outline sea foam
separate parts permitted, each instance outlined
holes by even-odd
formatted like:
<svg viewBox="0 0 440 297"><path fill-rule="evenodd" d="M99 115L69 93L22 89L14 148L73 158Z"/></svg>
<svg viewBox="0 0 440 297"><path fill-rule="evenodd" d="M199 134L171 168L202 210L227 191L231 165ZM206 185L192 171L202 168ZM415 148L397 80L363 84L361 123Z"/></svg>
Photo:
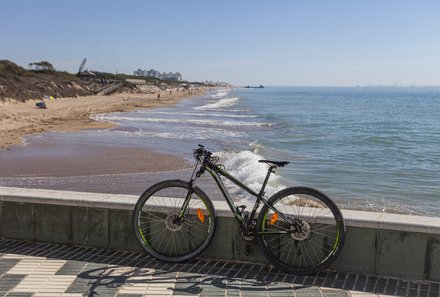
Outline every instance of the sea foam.
<svg viewBox="0 0 440 297"><path fill-rule="evenodd" d="M193 130L186 132L158 132L142 130L133 132L117 130L112 130L112 133L117 133L126 137L144 138L148 138L152 137L154 138L169 139L197 139L201 140L210 139L217 139L219 134L223 136L221 137L241 138L248 136L246 133L237 131L232 131L224 129L210 129L198 129L195 134Z"/></svg>
<svg viewBox="0 0 440 297"><path fill-rule="evenodd" d="M197 107L193 108L196 110L207 110L216 109L220 108L231 107L237 104L239 100L239 98L237 97L233 97L231 98L227 98L219 100L218 102L212 103Z"/></svg>
<svg viewBox="0 0 440 297"><path fill-rule="evenodd" d="M210 96L213 98L220 98L225 96L228 95L229 92L225 91L221 92L219 92L213 95Z"/></svg>
<svg viewBox="0 0 440 297"><path fill-rule="evenodd" d="M159 111L155 112L154 111L152 112L148 112L149 115L153 114L154 115L159 114L163 115L184 116L206 117L217 117L236 118L256 118L260 116L254 115L237 114L217 113L212 113L182 112L163 112Z"/></svg>
<svg viewBox="0 0 440 297"><path fill-rule="evenodd" d="M219 152L215 154L220 157L219 163L223 164L228 172L240 181L256 192L259 192L267 173L268 167L266 164L257 161L265 158L254 151L246 151L234 152ZM266 196L269 197L284 187L279 183L279 176L272 174L266 187ZM241 199L245 199L250 201L254 201L254 198L242 189L227 181L226 184L230 192L235 194Z"/></svg>
<svg viewBox="0 0 440 297"><path fill-rule="evenodd" d="M167 123L177 123L181 124L184 123L196 125L222 126L253 126L264 127L271 126L271 123L255 122L230 121L212 120L185 119L158 118L131 117L127 116L100 115L99 115L97 115L92 118L99 121L115 121L144 122Z"/></svg>
<svg viewBox="0 0 440 297"><path fill-rule="evenodd" d="M220 89L222 90L217 90L217 93L214 94L209 97L213 98L220 98L228 95L231 91L231 89Z"/></svg>

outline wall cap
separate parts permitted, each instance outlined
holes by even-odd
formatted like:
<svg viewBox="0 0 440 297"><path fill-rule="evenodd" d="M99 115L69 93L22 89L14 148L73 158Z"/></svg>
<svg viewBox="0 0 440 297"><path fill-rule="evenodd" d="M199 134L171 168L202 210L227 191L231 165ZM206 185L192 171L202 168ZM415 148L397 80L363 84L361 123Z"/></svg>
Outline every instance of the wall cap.
<svg viewBox="0 0 440 297"><path fill-rule="evenodd" d="M110 194L53 190L9 187L0 187L0 201L57 205L79 207L85 207L111 209L132 210L139 196L133 195ZM352 227L360 227L373 229L394 230L399 231L435 234L440 234L440 217L430 217L376 212L353 210L342 210L347 226ZM233 217L225 201L213 201L216 211L217 216L224 217ZM249 202L248 210L253 209Z"/></svg>

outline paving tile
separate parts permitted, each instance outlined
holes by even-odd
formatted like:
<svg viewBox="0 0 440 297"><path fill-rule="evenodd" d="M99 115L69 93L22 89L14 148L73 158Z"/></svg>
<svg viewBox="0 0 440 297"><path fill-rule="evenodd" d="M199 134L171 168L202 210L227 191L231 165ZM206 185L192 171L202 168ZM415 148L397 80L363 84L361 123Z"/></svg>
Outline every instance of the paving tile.
<svg viewBox="0 0 440 297"><path fill-rule="evenodd" d="M347 274L343 273L338 273L335 279L334 283L332 287L335 288L339 288L339 289L343 288L345 281L347 277Z"/></svg>
<svg viewBox="0 0 440 297"><path fill-rule="evenodd" d="M189 281L189 282L176 283L174 288L173 290L173 294L186 295L190 296L199 294L200 293L202 289L197 283Z"/></svg>
<svg viewBox="0 0 440 297"><path fill-rule="evenodd" d="M297 285L302 285L305 279L305 277L300 275L299 275L295 277L294 284Z"/></svg>
<svg viewBox="0 0 440 297"><path fill-rule="evenodd" d="M367 276L363 275L358 275L358 277L353 289L355 291L364 291L364 289L367 285Z"/></svg>
<svg viewBox="0 0 440 297"><path fill-rule="evenodd" d="M0 277L0 291L5 292L7 292L12 289L16 287L26 276L27 275L21 275L15 274L17 275L11 275L7 274Z"/></svg>
<svg viewBox="0 0 440 297"><path fill-rule="evenodd" d="M120 288L115 288L103 286L99 286L95 288L94 289L94 295L102 297L103 296L110 296L112 297L116 295L119 289Z"/></svg>
<svg viewBox="0 0 440 297"><path fill-rule="evenodd" d="M353 287L356 281L357 275L355 274L348 274L348 275L344 283L343 288L343 289L348 290L354 289L353 288Z"/></svg>
<svg viewBox="0 0 440 297"><path fill-rule="evenodd" d="M375 294L370 293L366 292L352 291L351 290L347 292L349 293L351 297L377 297L377 295ZM387 296L385 297L389 297L391 296Z"/></svg>
<svg viewBox="0 0 440 297"><path fill-rule="evenodd" d="M53 275L64 265L65 261L63 260L41 259L36 259L26 258L21 260L12 268L8 272L8 274L38 274Z"/></svg>
<svg viewBox="0 0 440 297"><path fill-rule="evenodd" d="M296 288L295 293L297 297L307 297L322 296L320 288L316 287L305 287L307 288L297 289Z"/></svg>
<svg viewBox="0 0 440 297"><path fill-rule="evenodd" d="M324 283L327 277L327 273L324 273L322 272L320 273L314 277L314 283L313 281L312 285L317 286L322 286Z"/></svg>
<svg viewBox="0 0 440 297"><path fill-rule="evenodd" d="M14 259L19 260L23 259L28 256L19 254L5 254L2 256L2 260L7 259Z"/></svg>
<svg viewBox="0 0 440 297"><path fill-rule="evenodd" d="M140 288L136 288L133 287L129 288L124 288L119 290L119 293L122 294L139 294L144 295L146 292L147 288L146 287Z"/></svg>
<svg viewBox="0 0 440 297"><path fill-rule="evenodd" d="M345 291L343 290L326 289L322 289L322 296L325 297L353 297Z"/></svg>
<svg viewBox="0 0 440 297"><path fill-rule="evenodd" d="M77 261L68 260L55 274L58 275L76 275L80 273L84 269L87 264L88 263Z"/></svg>
<svg viewBox="0 0 440 297"><path fill-rule="evenodd" d="M80 278L77 277L70 285L66 290L65 292L68 293L83 293L87 291L92 285L92 283L90 283L90 280L88 280Z"/></svg>
<svg viewBox="0 0 440 297"><path fill-rule="evenodd" d="M28 275L16 286L10 291L15 293L22 292L45 293L43 292L52 293L64 293L74 280L76 276L61 276L53 275L45 277L40 276Z"/></svg>
<svg viewBox="0 0 440 297"><path fill-rule="evenodd" d="M435 283L431 283L433 284L430 284L429 297L439 297L440 295L440 291L439 293L440 288L440 284Z"/></svg>
<svg viewBox="0 0 440 297"><path fill-rule="evenodd" d="M295 280L296 276L294 275L288 275L284 278L284 282L286 283L293 284Z"/></svg>
<svg viewBox="0 0 440 297"><path fill-rule="evenodd" d="M0 275L1 275L8 272L11 269L20 261L19 259L1 258L0 261Z"/></svg>
<svg viewBox="0 0 440 297"><path fill-rule="evenodd" d="M379 278L376 284L376 286L374 290L374 293L379 294L384 294L385 290L385 287L387 283L387 280L384 278Z"/></svg>
<svg viewBox="0 0 440 297"><path fill-rule="evenodd" d="M402 296L406 296L406 294L408 287L408 282L404 281L399 281L398 285L397 286L397 295Z"/></svg>
<svg viewBox="0 0 440 297"><path fill-rule="evenodd" d="M435 291L431 290L429 292L429 297L440 297L440 295L439 291Z"/></svg>
<svg viewBox="0 0 440 297"><path fill-rule="evenodd" d="M312 286L315 281L315 276L306 276L303 282L304 285L308 286Z"/></svg>
<svg viewBox="0 0 440 297"><path fill-rule="evenodd" d="M409 289L407 295L408 296L420 296L417 289Z"/></svg>
<svg viewBox="0 0 440 297"><path fill-rule="evenodd" d="M291 287L287 287L283 288L269 288L268 293L269 296L293 296L294 292L293 288Z"/></svg>
<svg viewBox="0 0 440 297"><path fill-rule="evenodd" d="M255 291L249 290L245 290L241 292L242 294L242 296L257 297L265 297L269 296L267 291Z"/></svg>
<svg viewBox="0 0 440 297"><path fill-rule="evenodd" d="M227 289L227 296L239 296L241 295L241 291L237 289L236 291L235 289L233 290Z"/></svg>
<svg viewBox="0 0 440 297"><path fill-rule="evenodd" d="M420 290L419 293L418 297L429 297L429 292L426 290Z"/></svg>

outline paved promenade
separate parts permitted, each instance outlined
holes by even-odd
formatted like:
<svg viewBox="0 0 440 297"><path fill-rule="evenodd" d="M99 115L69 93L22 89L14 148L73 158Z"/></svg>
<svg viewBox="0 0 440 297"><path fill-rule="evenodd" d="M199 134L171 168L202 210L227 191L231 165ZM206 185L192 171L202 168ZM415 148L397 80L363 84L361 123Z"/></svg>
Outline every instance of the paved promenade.
<svg viewBox="0 0 440 297"><path fill-rule="evenodd" d="M380 296L416 296L439 297L439 283L402 280L391 278L380 278L372 276L331 272L321 273L315 276L304 277L286 274L269 266L197 259L185 264L169 264L157 261L141 253L78 247L56 244L9 240L0 240L0 296L41 297L61 296L65 297L96 296L116 296L121 297L160 296L252 296L341 297L350 296L357 297Z"/></svg>

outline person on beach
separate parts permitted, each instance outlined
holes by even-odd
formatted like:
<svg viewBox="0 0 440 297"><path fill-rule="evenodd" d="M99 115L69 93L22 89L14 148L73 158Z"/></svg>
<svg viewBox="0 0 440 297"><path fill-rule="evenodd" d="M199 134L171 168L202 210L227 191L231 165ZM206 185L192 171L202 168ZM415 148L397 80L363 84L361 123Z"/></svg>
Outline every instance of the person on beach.
<svg viewBox="0 0 440 297"><path fill-rule="evenodd" d="M160 94L159 92L157 99L158 97L158 101L160 101Z"/></svg>

